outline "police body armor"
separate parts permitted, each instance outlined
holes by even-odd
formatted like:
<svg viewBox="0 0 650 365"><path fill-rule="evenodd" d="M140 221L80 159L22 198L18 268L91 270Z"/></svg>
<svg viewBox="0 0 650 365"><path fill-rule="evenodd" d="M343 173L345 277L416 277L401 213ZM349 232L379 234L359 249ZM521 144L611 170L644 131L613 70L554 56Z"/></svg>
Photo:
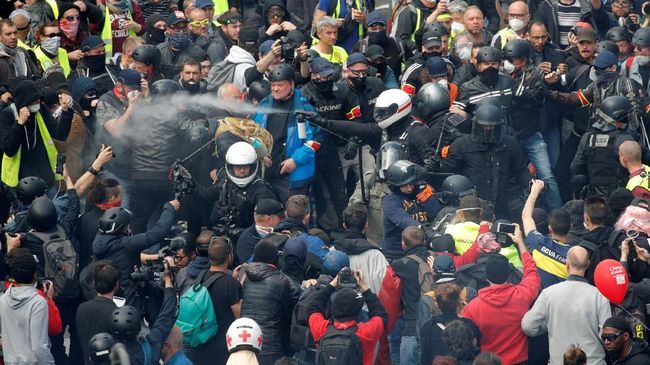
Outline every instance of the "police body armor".
<svg viewBox="0 0 650 365"><path fill-rule="evenodd" d="M268 189L273 191L270 185L263 179L257 178L247 186L242 188L238 187L225 178L221 188L221 195L218 201L218 207L220 214L219 220L216 223L216 234L226 236L231 239L231 242L236 242L243 230L249 227L254 223L253 214L256 202L255 200L255 189Z"/></svg>
<svg viewBox="0 0 650 365"><path fill-rule="evenodd" d="M618 148L623 141L621 137L629 135L628 131L616 129L612 131L606 132L598 130L592 130L587 137L587 168L589 183L585 196L592 196L597 195L604 196L608 196L617 188L623 185L625 178L620 165L618 157Z"/></svg>

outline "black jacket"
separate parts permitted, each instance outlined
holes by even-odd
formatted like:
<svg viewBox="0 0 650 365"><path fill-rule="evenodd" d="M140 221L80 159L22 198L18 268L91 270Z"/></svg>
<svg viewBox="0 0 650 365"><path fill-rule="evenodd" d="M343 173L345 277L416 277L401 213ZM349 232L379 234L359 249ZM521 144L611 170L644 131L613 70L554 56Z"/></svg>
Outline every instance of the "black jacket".
<svg viewBox="0 0 650 365"><path fill-rule="evenodd" d="M226 176L219 177L223 183L221 185L220 197L214 204L210 217L211 224L215 226L226 222L233 223L239 228L244 229L254 223L253 214L256 203L262 199L270 199L277 200L277 196L270 184L261 178L257 178L248 185L244 187L240 187L231 182Z"/></svg>
<svg viewBox="0 0 650 365"><path fill-rule="evenodd" d="M284 10L284 16L282 21L287 21L291 22L291 16L290 12L286 8L286 3L282 0L267 0L262 3L262 17L264 20L264 25L259 28L258 33L258 44L262 44L265 40L275 40L279 39L287 34L287 31L281 30L277 32L270 36L266 34L266 31L270 25L270 24L266 15L267 12L271 6L278 6Z"/></svg>
<svg viewBox="0 0 650 365"><path fill-rule="evenodd" d="M343 111L344 115L347 120L357 120L366 123L375 123L373 114L374 110L374 105L377 97L386 89L382 80L375 77L367 77L364 90L357 90L350 86L347 79L340 80L336 85L341 95L345 95L343 106Z"/></svg>
<svg viewBox="0 0 650 365"><path fill-rule="evenodd" d="M517 93L521 93L530 102L526 103L515 103L512 108L511 115L511 125L515 132L517 138L521 140L527 138L540 131L546 119L546 114L545 101L548 91L542 75L538 68L531 64L527 64L523 71L517 72L513 75L517 85Z"/></svg>
<svg viewBox="0 0 650 365"><path fill-rule="evenodd" d="M398 39L402 41L406 48L412 52L417 51L415 41L411 39L411 35L415 35L417 28L417 32L422 32L427 18L434 10L424 6L420 0L416 0L404 8L397 14L397 18L393 26L393 30L392 34ZM417 21L418 17L417 14L418 9L420 13L420 18L419 16L420 23L418 26Z"/></svg>
<svg viewBox="0 0 650 365"><path fill-rule="evenodd" d="M606 359L608 364L615 365L641 365L650 364L650 350L646 341L640 338L632 338L633 343L629 353L627 355L623 360L608 358Z"/></svg>
<svg viewBox="0 0 650 365"><path fill-rule="evenodd" d="M255 246L262 238L258 232L255 225L252 226L243 231L239 238L237 242L236 249L237 257L240 263L246 263L252 257L254 250Z"/></svg>
<svg viewBox="0 0 650 365"><path fill-rule="evenodd" d="M441 161L442 171L458 173L467 177L476 185L478 197L494 202L497 215L507 216L508 200L517 199L529 183L531 177L527 167L527 163L520 146L516 139L511 136L504 136L502 142L498 144L485 144L473 142L470 135L464 135L454 141L449 149L449 155Z"/></svg>
<svg viewBox="0 0 650 365"><path fill-rule="evenodd" d="M328 120L342 120L345 118L343 108L345 95L340 92L337 85L333 85L331 93L324 93L318 90L313 81L308 81L301 89L302 94L315 109L320 116ZM341 139L329 133L325 132L323 135L323 142L316 156L317 160L319 157L334 158L338 161L338 156L329 156L337 153L337 147L345 143Z"/></svg>
<svg viewBox="0 0 650 365"><path fill-rule="evenodd" d="M333 246L335 246L337 250L343 251L345 253L349 256L358 255L362 254L362 253L372 249L380 250L379 247L373 244L367 240L364 234L355 230L349 229L351 230L346 231L343 238L337 240L333 242Z"/></svg>
<svg viewBox="0 0 650 365"><path fill-rule="evenodd" d="M127 305L133 305L135 291L135 287L130 277L133 267L140 265L140 253L149 247L161 241L169 231L174 221L174 207L167 202L164 207L163 212L155 226L146 232L131 236L127 236L120 234L107 234L99 233L95 238L93 245L93 254L97 260L107 259L112 261L119 269L121 273L120 284L120 288L123 290Z"/></svg>
<svg viewBox="0 0 650 365"><path fill-rule="evenodd" d="M404 322L404 326L402 332L402 336L415 336L416 323L417 317L417 308L421 295L421 291L419 277L419 265L417 261L406 256L413 255L417 255L426 262L430 254L425 245L417 245L406 250L403 258L393 261L391 264L395 273L401 280L402 289L401 296L402 318Z"/></svg>
<svg viewBox="0 0 650 365"><path fill-rule="evenodd" d="M462 85L464 83L469 81L478 75L478 71L474 65L470 63L466 63L459 67L454 75L452 82L458 85Z"/></svg>
<svg viewBox="0 0 650 365"><path fill-rule="evenodd" d="M378 44L383 48L384 52L385 61L393 71L396 79L399 83L402 69L402 65L411 55L411 50L406 50L401 40L387 35L387 40L385 44ZM352 53L357 52L365 53L366 49L370 45L368 37L365 37L354 45L351 51Z"/></svg>
<svg viewBox="0 0 650 365"><path fill-rule="evenodd" d="M90 263L92 254L92 246L95 238L98 233L99 221L104 212L104 211L94 205L90 210L82 215L79 219L76 229L76 236L79 248L78 253L80 271Z"/></svg>
<svg viewBox="0 0 650 365"><path fill-rule="evenodd" d="M495 99L501 106L506 114L509 115L516 91L516 82L507 76L500 74L494 86L487 85L482 82L480 77L478 76L462 84L459 90L457 97L453 104L468 113L468 118L471 118L471 115L478 106L486 102L486 99Z"/></svg>
<svg viewBox="0 0 650 365"><path fill-rule="evenodd" d="M241 315L255 320L262 330L264 335L264 344L261 355L285 355L290 353L289 334L293 309L298 300L300 293L293 288L289 277L274 266L269 264L256 262L247 265L245 269L247 278L243 286L243 303L241 311Z"/></svg>
<svg viewBox="0 0 650 365"><path fill-rule="evenodd" d="M554 43L559 45L560 33L559 33L558 10L558 2L550 0L542 0L537 6L537 8L534 14L534 19L540 21L545 24L550 40ZM581 21L585 21L590 22L591 16L589 13L591 9L590 2L585 0L576 0L580 2L581 8ZM538 3L536 0L534 3Z"/></svg>

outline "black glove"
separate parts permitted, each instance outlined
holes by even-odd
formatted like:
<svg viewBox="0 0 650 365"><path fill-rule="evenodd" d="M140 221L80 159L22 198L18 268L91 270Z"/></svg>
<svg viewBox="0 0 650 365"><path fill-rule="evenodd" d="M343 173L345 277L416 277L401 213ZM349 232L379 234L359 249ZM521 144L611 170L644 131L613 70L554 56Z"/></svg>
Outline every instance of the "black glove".
<svg viewBox="0 0 650 365"><path fill-rule="evenodd" d="M441 162L437 156L433 156L424 160L425 170L429 172L435 172L440 171L441 167Z"/></svg>
<svg viewBox="0 0 650 365"><path fill-rule="evenodd" d="M431 244L436 237L439 236L433 229L432 227L422 225L424 226L421 227L422 231L423 229L426 246L431 249Z"/></svg>
<svg viewBox="0 0 650 365"><path fill-rule="evenodd" d="M353 160L357 156L360 140L356 137L352 137L349 141L345 146L343 155L345 160Z"/></svg>
<svg viewBox="0 0 650 365"><path fill-rule="evenodd" d="M311 123L318 126L327 127L328 121L327 119L317 114L310 118Z"/></svg>

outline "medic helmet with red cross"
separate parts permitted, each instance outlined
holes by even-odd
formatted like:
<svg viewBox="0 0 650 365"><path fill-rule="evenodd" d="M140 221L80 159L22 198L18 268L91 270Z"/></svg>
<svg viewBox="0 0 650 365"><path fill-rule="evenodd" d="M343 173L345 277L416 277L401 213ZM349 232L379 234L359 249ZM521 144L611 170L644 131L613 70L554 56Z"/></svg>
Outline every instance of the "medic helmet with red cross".
<svg viewBox="0 0 650 365"><path fill-rule="evenodd" d="M228 329L226 336L226 340L227 348L230 353L242 350L249 350L258 353L261 351L263 340L263 336L262 331L258 324L253 319L242 317L233 322Z"/></svg>

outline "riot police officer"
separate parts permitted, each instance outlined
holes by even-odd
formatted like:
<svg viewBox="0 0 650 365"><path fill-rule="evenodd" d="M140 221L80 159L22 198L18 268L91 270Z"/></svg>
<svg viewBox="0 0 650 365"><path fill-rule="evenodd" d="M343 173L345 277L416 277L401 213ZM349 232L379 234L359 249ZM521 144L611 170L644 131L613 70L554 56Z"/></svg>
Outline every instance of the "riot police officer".
<svg viewBox="0 0 650 365"><path fill-rule="evenodd" d="M399 89L389 89L380 94L375 103L374 114L374 118L377 122L378 126L386 132L389 141L397 141L406 146L408 136L403 133L412 120L410 114L412 110L412 102L410 96L405 92Z"/></svg>
<svg viewBox="0 0 650 365"><path fill-rule="evenodd" d="M530 174L527 168L526 162L518 142L514 137L504 134L506 126L504 113L500 108L489 104L477 107L474 117L471 135L465 135L455 140L450 146L448 156L440 161L441 171L459 173L469 178L476 187L478 196L495 204L497 217L509 217L513 220L519 219L523 203L521 197L530 180Z"/></svg>
<svg viewBox="0 0 650 365"><path fill-rule="evenodd" d="M437 191L436 196L441 206L441 209L435 218L433 226L434 230L441 233L445 231L446 226L451 222L455 215L460 203L460 199L466 196L472 195L476 196L476 188L470 179L462 175L456 175L447 176L443 181L439 191Z"/></svg>
<svg viewBox="0 0 650 365"><path fill-rule="evenodd" d="M256 202L262 199L271 199L278 200L276 194L270 184L258 176L258 172L260 163L254 147L246 142L236 142L226 152L225 177L222 172L218 179L221 183L219 198L213 207L210 219L211 224L215 227L214 231L219 235L225 235L235 243L242 231L253 224L253 214Z"/></svg>
<svg viewBox="0 0 650 365"><path fill-rule="evenodd" d="M596 109L594 117L597 121L592 125L593 129L582 136L577 152L571 164L571 171L576 181L580 180L579 176L586 176L588 183L583 193L587 196L601 195L607 197L617 188L624 185L627 179L627 173L620 164L618 158L618 148L625 141L632 140L639 141L638 134L628 127L628 119L632 109L630 101L624 96L610 96L603 100L600 109Z"/></svg>
<svg viewBox="0 0 650 365"><path fill-rule="evenodd" d="M432 187L421 182L421 167L409 161L401 160L391 165L386 171L387 182L391 193L385 196L383 200L384 224L384 237L381 244L383 253L389 261L402 257L401 236L402 230L409 226L425 224L433 220L440 208Z"/></svg>

